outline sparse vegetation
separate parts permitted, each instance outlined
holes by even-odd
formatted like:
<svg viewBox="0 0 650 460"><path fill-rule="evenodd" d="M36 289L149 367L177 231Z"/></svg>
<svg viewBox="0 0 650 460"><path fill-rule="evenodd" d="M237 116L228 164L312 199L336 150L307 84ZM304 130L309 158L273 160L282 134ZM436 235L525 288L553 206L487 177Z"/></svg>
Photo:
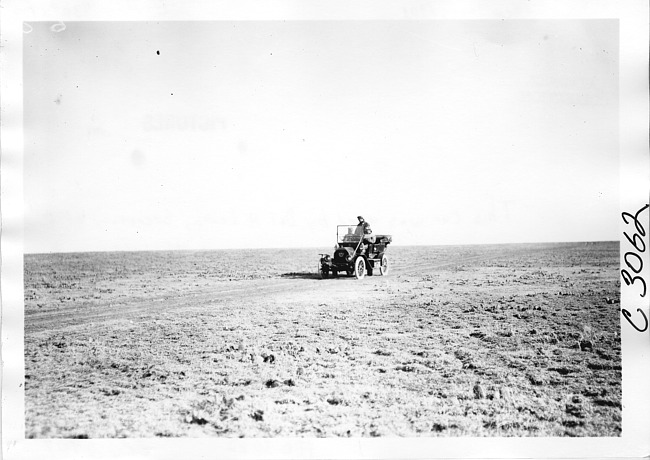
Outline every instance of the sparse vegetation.
<svg viewBox="0 0 650 460"><path fill-rule="evenodd" d="M387 277L316 279L308 275L316 272L317 250L218 251L26 255L25 260L25 409L27 438L64 437L70 438L212 436L246 437L305 436L619 436L621 429L621 370L618 308L618 243L591 244L392 248L393 272Z"/></svg>

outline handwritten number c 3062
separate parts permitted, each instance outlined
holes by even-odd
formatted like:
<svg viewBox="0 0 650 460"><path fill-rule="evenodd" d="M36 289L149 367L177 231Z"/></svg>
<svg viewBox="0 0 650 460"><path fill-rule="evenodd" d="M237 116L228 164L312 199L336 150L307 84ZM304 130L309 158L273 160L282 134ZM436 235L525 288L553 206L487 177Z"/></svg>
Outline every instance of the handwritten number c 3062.
<svg viewBox="0 0 650 460"><path fill-rule="evenodd" d="M630 217L634 223L636 230L632 238L624 231L624 235L628 241L634 248L635 252L632 251L626 252L623 258L627 266L634 274L639 276L634 276L626 269L621 269L621 275L626 285L629 286L634 284L638 281L637 286L642 285L642 291L639 297L645 297L647 290L645 279L640 275L643 268L643 259L639 253L644 253L646 249L646 245L643 238L646 234L645 230L639 219L639 215L648 208L650 204L646 204L633 215L627 212L622 212L622 218L625 224L631 224ZM645 332L649 325L648 318L645 313L641 308L637 308L637 312L643 317L644 327L638 327L636 323L632 320L632 314L626 309L621 310L622 315L630 324L634 329L640 332Z"/></svg>
<svg viewBox="0 0 650 460"><path fill-rule="evenodd" d="M631 238L627 232L623 233L627 240L634 248L638 252L626 252L624 256L624 260L627 266L634 274L639 275L643 268L643 258L637 253L643 253L646 249L646 245L642 237L646 235L645 229L639 219L639 215L648 208L650 204L647 204L639 209L634 215L628 212L624 212L621 214L623 221L627 224L634 223L637 232ZM621 275L627 286L634 284L637 280L642 286L642 292L639 297L645 297L647 289L646 283L643 277L639 276L632 276L627 269L621 269ZM629 220L631 217L632 221Z"/></svg>

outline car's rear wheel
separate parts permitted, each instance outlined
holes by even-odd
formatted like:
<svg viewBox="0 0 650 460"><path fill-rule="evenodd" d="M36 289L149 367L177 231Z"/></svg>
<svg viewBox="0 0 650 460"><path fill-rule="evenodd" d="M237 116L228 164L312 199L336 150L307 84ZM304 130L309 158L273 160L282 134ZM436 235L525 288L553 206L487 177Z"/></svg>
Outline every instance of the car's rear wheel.
<svg viewBox="0 0 650 460"><path fill-rule="evenodd" d="M366 273L366 266L365 261L363 257L358 257L355 262L354 268L355 266L354 273L356 279L363 279Z"/></svg>
<svg viewBox="0 0 650 460"><path fill-rule="evenodd" d="M387 257L388 256L382 255L380 259L380 262L379 271L381 275L385 275L388 273L389 269L389 261Z"/></svg>
<svg viewBox="0 0 650 460"><path fill-rule="evenodd" d="M329 278L329 269L326 267L321 267L321 277L322 279L326 279Z"/></svg>

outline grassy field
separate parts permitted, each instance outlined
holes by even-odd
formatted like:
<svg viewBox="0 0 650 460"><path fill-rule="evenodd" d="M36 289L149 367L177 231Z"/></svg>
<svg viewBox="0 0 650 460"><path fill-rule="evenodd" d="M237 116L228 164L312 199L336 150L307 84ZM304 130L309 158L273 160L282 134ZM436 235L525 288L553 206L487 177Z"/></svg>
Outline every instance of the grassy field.
<svg viewBox="0 0 650 460"><path fill-rule="evenodd" d="M25 404L27 438L67 437L71 438L213 436L244 437L349 436L621 436L621 373L619 324L618 243L561 244L423 247L390 247L392 269L388 276L320 280L316 274L319 249L55 254L25 255Z"/></svg>

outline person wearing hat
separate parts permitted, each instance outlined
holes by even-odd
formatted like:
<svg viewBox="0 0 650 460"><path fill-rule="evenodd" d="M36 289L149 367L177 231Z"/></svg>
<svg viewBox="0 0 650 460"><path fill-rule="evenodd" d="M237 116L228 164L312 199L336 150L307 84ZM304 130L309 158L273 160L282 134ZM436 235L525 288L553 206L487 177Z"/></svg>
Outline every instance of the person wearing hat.
<svg viewBox="0 0 650 460"><path fill-rule="evenodd" d="M372 233L372 230L369 223L365 221L365 220L362 216L358 216L359 223L358 224L355 233L356 235L363 236L363 242L374 243L375 241L375 237Z"/></svg>

